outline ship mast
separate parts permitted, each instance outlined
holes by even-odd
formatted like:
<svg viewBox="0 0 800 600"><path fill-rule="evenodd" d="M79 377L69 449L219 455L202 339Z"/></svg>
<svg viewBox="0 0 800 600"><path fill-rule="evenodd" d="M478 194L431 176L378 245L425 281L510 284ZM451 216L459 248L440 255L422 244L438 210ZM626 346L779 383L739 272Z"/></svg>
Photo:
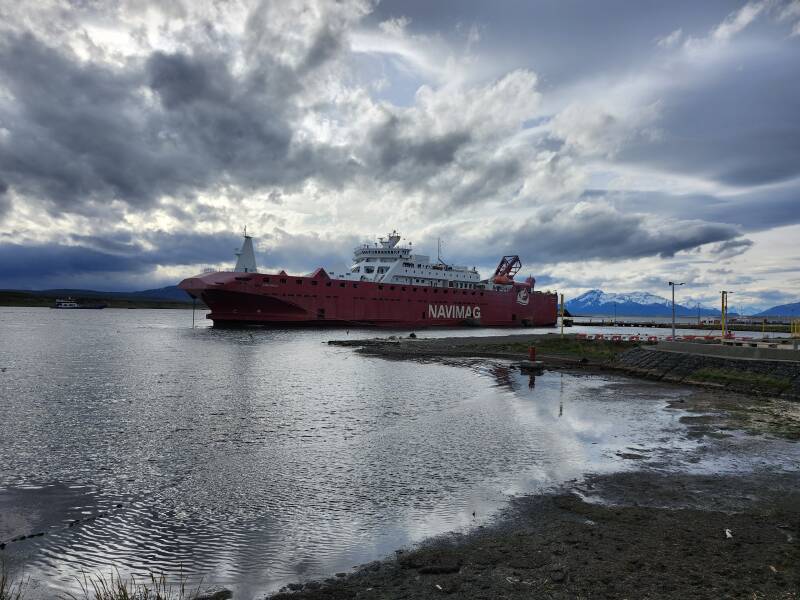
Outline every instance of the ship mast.
<svg viewBox="0 0 800 600"><path fill-rule="evenodd" d="M441 253L442 245L442 241L440 237L438 237L437 240L437 262L442 265L447 266L447 264L442 258L442 251Z"/></svg>

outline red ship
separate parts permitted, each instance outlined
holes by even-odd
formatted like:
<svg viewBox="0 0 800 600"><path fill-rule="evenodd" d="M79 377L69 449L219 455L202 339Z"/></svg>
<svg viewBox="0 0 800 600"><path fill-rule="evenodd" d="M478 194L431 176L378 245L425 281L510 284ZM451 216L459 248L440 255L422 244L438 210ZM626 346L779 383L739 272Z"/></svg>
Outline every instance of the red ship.
<svg viewBox="0 0 800 600"><path fill-rule="evenodd" d="M355 248L353 264L349 271L339 273L319 268L310 275L292 276L283 271L276 273L261 273L257 271L252 237L246 234L233 272L208 272L184 280L178 285L194 298L202 300L212 311L206 316L218 326L305 324L317 326L356 325L414 328L437 326L554 326L557 320L557 297L555 293L535 291L532 276L521 282L513 280L521 267L519 256L504 256L490 279L482 279L475 268L451 265L440 259L433 263L428 256L414 253L411 246L400 245L400 235L394 232L374 244L365 244Z"/></svg>

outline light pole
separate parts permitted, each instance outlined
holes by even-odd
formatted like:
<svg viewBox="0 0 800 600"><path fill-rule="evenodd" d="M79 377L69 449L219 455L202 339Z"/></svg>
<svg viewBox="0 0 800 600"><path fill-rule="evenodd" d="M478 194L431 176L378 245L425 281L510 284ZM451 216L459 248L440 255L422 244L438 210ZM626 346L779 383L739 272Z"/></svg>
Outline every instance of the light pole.
<svg viewBox="0 0 800 600"><path fill-rule="evenodd" d="M686 284L683 282L678 283L676 282L670 281L668 282L672 289L672 341L676 340L675 339L675 286L678 286Z"/></svg>
<svg viewBox="0 0 800 600"><path fill-rule="evenodd" d="M721 290L721 329L723 341L726 337L727 333L727 321L728 299L728 295L735 292L727 290Z"/></svg>

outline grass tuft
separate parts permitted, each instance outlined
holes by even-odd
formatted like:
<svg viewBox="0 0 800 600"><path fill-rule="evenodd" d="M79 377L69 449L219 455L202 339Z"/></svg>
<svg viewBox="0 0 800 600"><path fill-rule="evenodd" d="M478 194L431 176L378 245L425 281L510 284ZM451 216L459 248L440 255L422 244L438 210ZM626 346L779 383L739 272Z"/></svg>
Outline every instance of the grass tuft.
<svg viewBox="0 0 800 600"><path fill-rule="evenodd" d="M27 580L14 580L8 573L4 565L0 565L0 600L22 600L24 596L24 592L27 584Z"/></svg>
<svg viewBox="0 0 800 600"><path fill-rule="evenodd" d="M151 573L145 582L139 584L133 576L128 579L124 578L117 572L112 571L108 576L101 574L91 576L84 573L83 577L76 578L81 591L77 594L67 594L64 600L189 600L199 594L199 587L188 591L186 580L182 579L177 585L169 584L163 574L158 576Z"/></svg>

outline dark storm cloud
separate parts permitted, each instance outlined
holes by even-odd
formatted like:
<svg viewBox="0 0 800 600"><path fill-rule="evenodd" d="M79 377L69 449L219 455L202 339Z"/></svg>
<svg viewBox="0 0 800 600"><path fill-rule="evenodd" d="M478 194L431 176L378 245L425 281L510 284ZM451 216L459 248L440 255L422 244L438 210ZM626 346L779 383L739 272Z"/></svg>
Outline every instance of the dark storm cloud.
<svg viewBox="0 0 800 600"><path fill-rule="evenodd" d="M459 207L497 199L497 195L508 185L520 185L520 178L523 174L523 167L516 158L502 158L487 161L482 164L476 164L471 172L481 173L474 181L454 190L451 196L450 206Z"/></svg>
<svg viewBox="0 0 800 600"><path fill-rule="evenodd" d="M679 218L689 215L694 218L710 222L725 223L734 225L747 232L752 232L800 223L800 180L780 185L749 191L733 196L721 197L705 194L672 194L661 192L630 190L626 191L588 190L583 194L584 198L603 198L621 211L642 212Z"/></svg>
<svg viewBox="0 0 800 600"><path fill-rule="evenodd" d="M158 94L166 111L160 115L159 125L179 151L181 157L200 156L207 171L200 183L208 185L213 177L221 179L229 177L236 183L244 185L265 185L271 183L290 183L295 176L302 178L305 174L296 172L313 168L313 163L309 165L293 164L289 156L292 132L285 116L288 98L275 98L270 91L250 88L247 82L235 80L229 73L227 64L221 57L159 53L152 54L145 67L150 87Z"/></svg>
<svg viewBox="0 0 800 600"><path fill-rule="evenodd" d="M0 244L0 288L17 287L19 281L34 281L38 278L54 275L75 275L89 273L123 272L130 273L144 272L150 269L151 265L141 262L137 256L112 254L81 246L69 246L56 244L48 245L34 245Z"/></svg>
<svg viewBox="0 0 800 600"><path fill-rule="evenodd" d="M236 250L242 245L241 236L226 234L172 233L155 231L136 237L128 233L115 233L102 236L71 235L69 244L0 244L0 288L42 287L42 282L51 282L67 277L82 280L98 281L97 277L107 277L109 282L118 283L137 275L144 279L155 280L154 270L160 266L165 267L221 264L233 268ZM257 261L260 269L267 267L281 267L297 273L304 273L321 266L348 264L357 241L356 237L347 235L336 238L326 238L313 234L292 234L279 229L274 233L263 235L257 241ZM173 284L178 282L169 281L164 284Z"/></svg>
<svg viewBox="0 0 800 600"><path fill-rule="evenodd" d="M456 152L471 140L467 131L457 131L435 136L428 136L410 133L410 124L405 119L390 114L384 122L376 126L369 134L370 145L377 153L380 165L384 170L403 169L413 170L417 168L428 169L440 168L454 161Z"/></svg>
<svg viewBox="0 0 800 600"><path fill-rule="evenodd" d="M710 243L734 240L740 235L739 229L731 225L698 221L682 221L650 219L645 215L622 213L605 204L584 205L573 208L549 208L538 211L535 215L514 227L495 231L480 242L460 249L459 255L465 256L471 261L480 261L490 254L500 251L519 254L527 264L543 264L573 261L596 260L620 260L659 256L663 258ZM455 232L450 239L459 239Z"/></svg>
<svg viewBox="0 0 800 600"><path fill-rule="evenodd" d="M656 122L659 132L658 138L627 145L617 157L622 161L647 164L673 171L706 177L733 186L745 187L777 182L800 176L800 80L796 75L800 66L797 39L779 40L765 49L759 45L748 51L741 51L724 63L691 75L691 85L677 85L659 95L660 118Z"/></svg>
<svg viewBox="0 0 800 600"><path fill-rule="evenodd" d="M9 133L0 140L0 176L24 194L45 197L60 207L69 210L99 194L123 198L133 203L147 202L151 197L153 182L171 174L170 166L147 150L148 132L142 125L139 104L133 93L137 85L136 71L116 70L96 65L85 65L43 44L31 34L8 35L0 41L0 71L4 85L14 98L10 101L0 101L0 123Z"/></svg>
<svg viewBox="0 0 800 600"><path fill-rule="evenodd" d="M153 272L157 266L233 263L235 250L241 245L241 237L227 234L201 234L197 233L171 234L163 232L146 233L141 239L136 239L126 232L101 236L70 236L71 244L0 244L0 288L29 287L42 287L42 281L56 281L60 278L84 278L91 276L106 276L115 283L135 275L154 277Z"/></svg>
<svg viewBox="0 0 800 600"><path fill-rule="evenodd" d="M0 178L0 220L9 212L11 204L7 193L8 189L8 185Z"/></svg>
<svg viewBox="0 0 800 600"><path fill-rule="evenodd" d="M716 245L716 246L711 249L711 253L725 257L729 257L736 256L743 253L752 247L754 243L753 241L745 238L740 239L728 240Z"/></svg>
<svg viewBox="0 0 800 600"><path fill-rule="evenodd" d="M224 90L232 88L233 83L224 64L210 61L204 62L180 53L170 54L156 52L151 55L146 64L149 87L158 93L164 106L169 109L175 109L181 105L203 100L214 102L225 101L227 95Z"/></svg>
<svg viewBox="0 0 800 600"><path fill-rule="evenodd" d="M228 70L232 59L224 52L169 53L155 52L145 61L131 61L119 68L79 59L63 48L50 47L31 33L6 35L0 43L0 75L12 98L0 101L0 125L9 132L0 139L0 177L25 196L48 199L52 211L91 212L91 205L120 200L134 207L148 207L165 195L190 195L225 182L246 188L270 185L290 186L312 176L339 178L344 171L330 165L343 159L336 150L293 143L293 129L289 122L297 76L284 66L258 60L258 68L236 79ZM156 94L161 106L151 104L144 92L148 87ZM318 64L328 53L319 48L309 60Z"/></svg>

